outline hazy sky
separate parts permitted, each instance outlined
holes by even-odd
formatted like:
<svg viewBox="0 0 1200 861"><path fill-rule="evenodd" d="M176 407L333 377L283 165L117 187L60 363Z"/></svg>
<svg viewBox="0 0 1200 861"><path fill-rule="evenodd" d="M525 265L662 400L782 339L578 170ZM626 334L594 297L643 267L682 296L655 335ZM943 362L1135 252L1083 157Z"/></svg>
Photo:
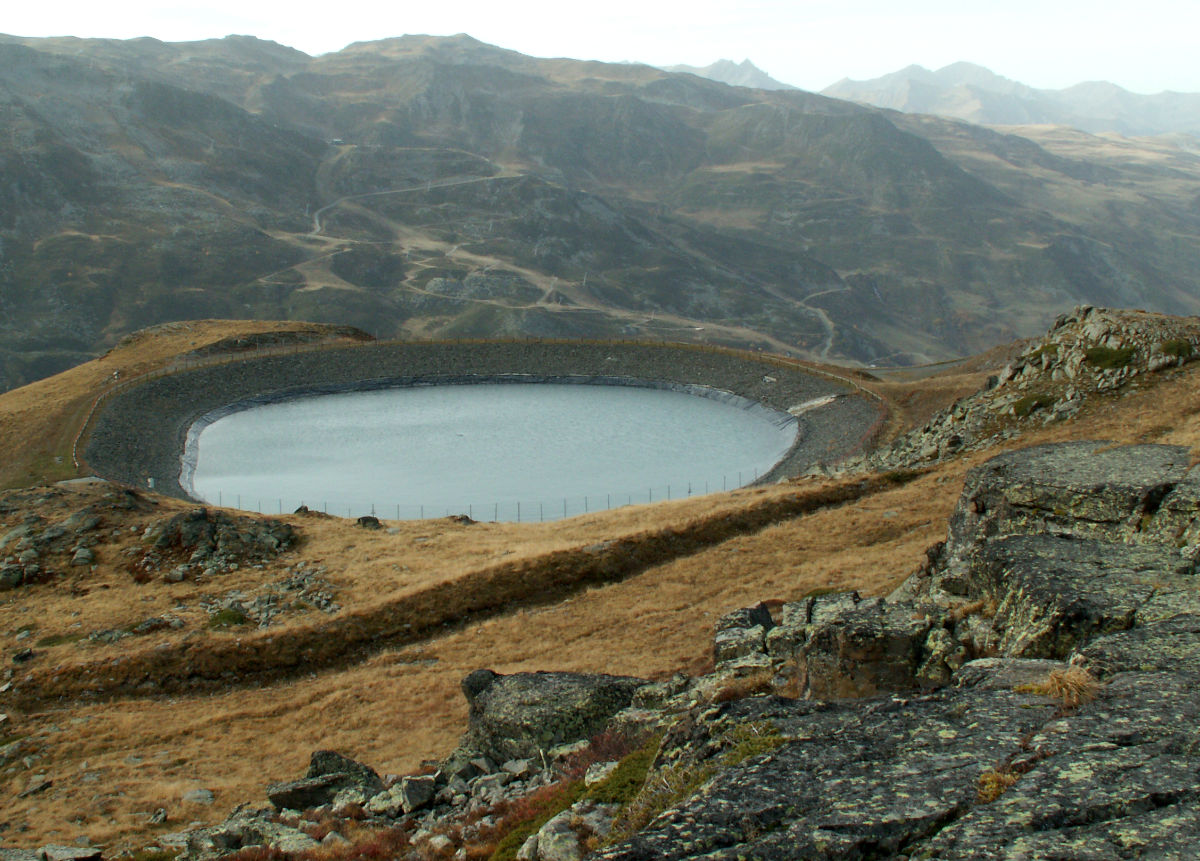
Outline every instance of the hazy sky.
<svg viewBox="0 0 1200 861"><path fill-rule="evenodd" d="M317 4L271 0L203 0L171 7L140 0L59 0L55 2L8 3L0 19L0 32L28 36L62 35L125 38L147 35L174 42L240 33L270 39L313 54L335 51L352 42L416 33L444 35L465 32L481 40L535 56L556 56L611 61L634 60L657 65L706 65L718 59L751 60L777 79L816 91L843 77L870 78L916 63L933 69L964 59L1035 87L1057 88L1088 80L1109 80L1135 92L1200 91L1200 2L1193 0L803 0L690 0L686 3L651 0L611 0L590 4L543 0L421 0L347 0Z"/></svg>

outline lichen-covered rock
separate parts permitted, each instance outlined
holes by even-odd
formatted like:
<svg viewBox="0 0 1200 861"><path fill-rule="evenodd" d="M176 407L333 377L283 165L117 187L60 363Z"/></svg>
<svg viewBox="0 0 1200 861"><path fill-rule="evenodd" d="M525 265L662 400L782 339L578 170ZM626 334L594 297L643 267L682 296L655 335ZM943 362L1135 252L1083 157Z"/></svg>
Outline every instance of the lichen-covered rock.
<svg viewBox="0 0 1200 861"><path fill-rule="evenodd" d="M269 559L292 545L296 539L296 531L284 521L230 515L222 511L203 508L197 508L160 520L147 528L142 540L150 547L139 565L144 568L156 567L164 556L184 559L188 563L197 565L211 561L222 564Z"/></svg>
<svg viewBox="0 0 1200 861"><path fill-rule="evenodd" d="M698 782L697 792L663 809L642 832L597 854L603 859L811 859L872 858L948 859L1200 857L1200 595L1189 537L1198 531L1197 483L1182 448L1088 443L1011 452L971 472L946 545L931 550L928 563L886 601L848 593L787 604L764 646L772 661L798 664L812 700L754 696L713 708L693 710L667 732L650 781ZM776 747L730 746L741 728L777 733ZM915 683L946 684L930 693L888 693Z"/></svg>
<svg viewBox="0 0 1200 861"><path fill-rule="evenodd" d="M647 684L646 680L612 675L548 672L501 675L488 670L477 670L463 680L463 690L470 706L468 730L460 744L460 751L485 755L496 761L538 756L559 745L589 737L602 730L613 715L629 706L636 690Z"/></svg>
<svg viewBox="0 0 1200 861"><path fill-rule="evenodd" d="M1031 341L1001 372L989 378L982 388L938 412L924 425L898 437L885 448L842 463L840 471L905 469L941 461L965 451L978 450L1017 436L1029 428L1073 417L1088 400L1116 390L1147 374L1166 372L1200 356L1200 322L1194 317L1180 317L1129 310L1111 310L1081 306L1069 315L1062 315L1044 337Z"/></svg>
<svg viewBox="0 0 1200 861"><path fill-rule="evenodd" d="M620 805L598 803L591 800L584 800L576 803L550 819L522 845L517 854L518 861L578 861L589 854L592 848L610 833L613 820Z"/></svg>
<svg viewBox="0 0 1200 861"><path fill-rule="evenodd" d="M890 604L884 599L864 599L810 625L806 642L797 655L797 671L801 690L808 696L819 699L871 696L880 692L913 688L917 685L917 672L924 660L924 643L935 621L907 605Z"/></svg>

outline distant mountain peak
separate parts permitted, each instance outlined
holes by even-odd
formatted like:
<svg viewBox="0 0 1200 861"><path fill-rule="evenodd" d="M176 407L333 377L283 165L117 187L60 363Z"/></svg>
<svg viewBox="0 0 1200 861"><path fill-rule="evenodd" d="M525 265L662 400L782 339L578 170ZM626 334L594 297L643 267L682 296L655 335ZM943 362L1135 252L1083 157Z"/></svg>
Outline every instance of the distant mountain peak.
<svg viewBox="0 0 1200 861"><path fill-rule="evenodd" d="M1083 82L1062 90L1037 89L1002 76L978 64L960 61L932 72L917 64L871 80L842 80L822 90L822 95L910 113L934 114L986 125L1052 124L1070 126L1091 132L1115 132L1126 135L1155 135L1176 132L1200 134L1200 94L1162 94L1142 97L1107 81Z"/></svg>
<svg viewBox="0 0 1200 861"><path fill-rule="evenodd" d="M739 63L726 59L721 59L705 67L682 65L663 67L665 71L676 73L688 73L729 85L767 90L784 90L799 89L791 85L778 81L756 66L748 58Z"/></svg>

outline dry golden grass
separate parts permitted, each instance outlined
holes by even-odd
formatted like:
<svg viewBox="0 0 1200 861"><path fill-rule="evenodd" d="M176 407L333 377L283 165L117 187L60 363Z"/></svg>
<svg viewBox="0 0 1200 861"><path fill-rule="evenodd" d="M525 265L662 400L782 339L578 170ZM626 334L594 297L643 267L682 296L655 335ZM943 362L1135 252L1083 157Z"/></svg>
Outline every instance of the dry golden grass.
<svg viewBox="0 0 1200 861"><path fill-rule="evenodd" d="M12 734L25 736L35 759L31 770L18 763L0 771L8 843L31 846L88 836L113 846L140 845L157 832L220 818L239 802L264 803L264 784L301 775L313 748L335 747L386 772L414 771L424 759L446 754L465 727L466 708L458 682L479 666L502 672L549 669L626 673L650 678L704 670L710 660L712 622L722 613L763 600L794 600L817 589L857 589L865 594L885 594L921 563L926 546L943 537L966 470L994 452L978 452L932 469L906 485L890 485L802 515L779 507L773 520L743 524L629 569L624 579L584 586L541 602L527 596L516 609L441 630L419 642L359 653L354 660L251 687L97 702L44 702L35 713L13 713ZM463 526L444 521L399 524L399 535L363 531L340 520L292 519L305 532L305 544L265 572L241 571L204 584L134 584L104 556L95 572L0 597L0 635L6 655L18 647L13 635L26 624L37 624L37 636L67 632L80 619L90 628L165 611L181 600L191 607L202 593L251 588L287 562L301 559L328 567L346 616L373 611L381 602L508 565L532 564L603 541L660 541L665 548L672 534L781 503L790 495L824 492L836 483L810 481L593 515L552 524ZM1035 430L1011 445L1077 438L1107 438L1122 442L1200 443L1200 375L1189 366L1095 404L1076 420ZM190 636L201 657L208 645L253 644L254 632L202 633L191 618L183 632L131 644L150 653ZM126 653L129 640L104 652L63 645L45 649L39 667ZM183 804L182 792L202 785L217 793L212 808ZM16 797L36 772L55 781L47 791L21 799ZM0 399L0 427L11 435L9 396L20 395L32 410L31 392L20 390ZM147 815L162 805L170 814L166 826L146 826ZM303 631L314 620L290 618L280 631ZM130 517L159 516L184 504L164 500L155 512ZM49 392L66 385L46 380ZM71 583L88 594L72 595Z"/></svg>

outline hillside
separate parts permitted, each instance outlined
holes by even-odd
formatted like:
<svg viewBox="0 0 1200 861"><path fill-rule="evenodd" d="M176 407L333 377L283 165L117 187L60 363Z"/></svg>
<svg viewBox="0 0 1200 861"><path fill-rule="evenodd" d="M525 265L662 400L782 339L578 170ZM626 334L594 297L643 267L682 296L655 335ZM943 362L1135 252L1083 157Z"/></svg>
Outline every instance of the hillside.
<svg viewBox="0 0 1200 861"><path fill-rule="evenodd" d="M915 65L871 80L842 80L822 90L823 95L908 113L931 114L986 125L1061 125L1093 133L1111 132L1126 136L1200 135L1200 94L1167 92L1150 95L1135 94L1109 82L1093 81L1058 90L1036 89L996 74L980 66L962 61L934 71Z"/></svg>
<svg viewBox="0 0 1200 861"><path fill-rule="evenodd" d="M775 606L845 589L885 596L926 561L926 551L944 536L968 470L998 453L1040 443L1090 439L1178 445L1193 453L1200 440L1195 411L1200 333L1195 320L1084 308L1064 317L1043 337L937 373L905 371L884 382L857 376L892 405L889 472L811 476L786 483L578 517L552 524L469 523L456 518L386 523L378 530L310 511L270 518L214 508L199 517L182 501L108 483L42 484L38 478L70 476L71 441L115 365L133 375L171 366L181 355L212 355L239 344L314 348L343 343L354 333L297 324L216 322L172 325L131 338L106 357L0 397L0 433L12 488L0 496L0 628L5 669L0 685L0 770L5 846L33 847L88 838L111 857L122 847L177 846L195 821L215 826L239 805L261 803L266 782L293 780L316 749L335 749L394 776L419 772L423 761L448 756L469 719L459 682L484 666L502 674L551 670L632 675L699 698L696 727L708 727L711 698L724 689L733 721L753 721L762 678L732 684L726 675L679 688L675 673L711 673L713 625L729 611L767 599ZM416 840L416 822L395 812L369 819L318 805L305 818L271 813L276 835L335 831L364 845L394 826ZM770 719L794 735L794 716L826 708L787 698ZM958 421L980 411L991 417L986 432L950 442ZM526 781L470 774L479 787ZM180 561L199 559L205 567L175 579ZM475 805L471 832L496 800ZM58 439L59 444L35 452L29 441ZM687 750L686 721L671 744ZM950 701L948 716L977 706ZM521 807L494 807L494 821ZM435 833L460 835L463 822ZM1016 716L1045 717L1017 706Z"/></svg>
<svg viewBox="0 0 1200 861"><path fill-rule="evenodd" d="M356 45L318 58L245 36L193 43L0 37L0 170L8 180L0 193L0 380L7 389L89 359L141 326L203 318L289 319L357 326L381 338L540 337L658 338L728 345L865 364L901 364L954 358L1042 330L1055 314L1083 301L1190 314L1198 310L1200 156L1182 146L1020 130L1004 135L948 121L888 113L804 92L754 90L636 65L535 59L469 39L413 36Z"/></svg>

